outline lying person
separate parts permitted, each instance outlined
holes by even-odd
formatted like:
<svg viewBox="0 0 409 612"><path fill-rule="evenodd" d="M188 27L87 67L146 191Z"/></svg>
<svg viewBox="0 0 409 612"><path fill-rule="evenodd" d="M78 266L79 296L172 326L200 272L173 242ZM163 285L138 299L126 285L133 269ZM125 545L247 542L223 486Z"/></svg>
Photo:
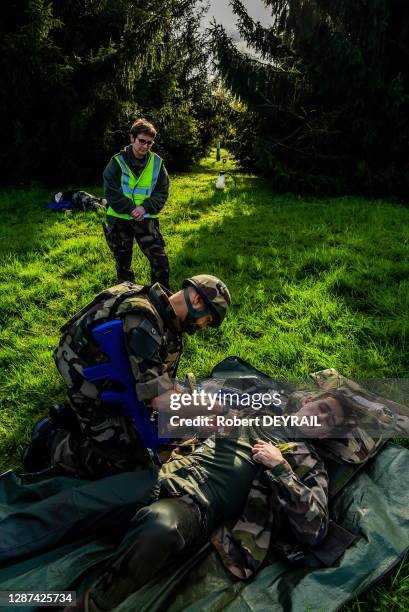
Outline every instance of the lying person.
<svg viewBox="0 0 409 612"><path fill-rule="evenodd" d="M99 198L87 192L79 190L70 190L66 191L61 191L55 194L53 198L53 202L50 202L47 206L49 209L62 211L73 210L84 211L91 210L95 211L105 209L107 202L107 200L103 198Z"/></svg>
<svg viewBox="0 0 409 612"><path fill-rule="evenodd" d="M162 466L159 474L161 486L159 500L137 512L114 560L74 608L78 610L104 611L113 609L165 567L174 556L197 548L213 534L212 541L230 571L243 578L249 577L263 561L267 553L269 541L264 539L267 525L269 532L280 514L285 520L281 522L300 542L312 546L319 544L326 535L328 526L328 476L324 463L310 443L302 441L287 442L291 435L305 436L307 432L284 431L279 435L261 426L253 426L242 431L237 438L210 438L189 455L176 458ZM318 415L321 426L308 434L327 438L341 427L349 407L340 394L324 392L319 398L309 395L297 401L296 412L300 415ZM232 536L225 527L215 532L216 528L238 515L244 509ZM231 555L228 544L235 538L238 550L240 538L248 544L241 547L241 557ZM261 503L252 506L245 503L258 497ZM256 509L253 515L246 515L246 511Z"/></svg>

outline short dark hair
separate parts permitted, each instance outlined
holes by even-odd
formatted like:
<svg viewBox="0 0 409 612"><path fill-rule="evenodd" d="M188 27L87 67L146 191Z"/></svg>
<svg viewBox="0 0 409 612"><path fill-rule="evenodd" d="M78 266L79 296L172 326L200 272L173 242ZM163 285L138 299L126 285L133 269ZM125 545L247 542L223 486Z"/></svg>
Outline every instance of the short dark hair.
<svg viewBox="0 0 409 612"><path fill-rule="evenodd" d="M343 422L334 428L337 434L341 436L355 428L359 423L362 417L353 401L344 393L341 390L335 389L333 390L328 390L325 395L326 396L332 397L338 401L343 411Z"/></svg>
<svg viewBox="0 0 409 612"><path fill-rule="evenodd" d="M155 138L157 133L155 128L152 123L143 118L139 118L131 125L130 133L134 138L138 136L138 134L147 134L153 138Z"/></svg>
<svg viewBox="0 0 409 612"><path fill-rule="evenodd" d="M323 390L323 389L317 390L312 393L311 401L323 400L330 397L336 400L340 405L343 412L342 423L333 428L331 431L335 433L335 437L339 436L344 436L346 432L350 431L357 426L359 419L354 403L347 395L340 390L336 389ZM299 409L301 405L302 397L293 394L289 399L288 405L290 411ZM311 391L307 394L310 395Z"/></svg>

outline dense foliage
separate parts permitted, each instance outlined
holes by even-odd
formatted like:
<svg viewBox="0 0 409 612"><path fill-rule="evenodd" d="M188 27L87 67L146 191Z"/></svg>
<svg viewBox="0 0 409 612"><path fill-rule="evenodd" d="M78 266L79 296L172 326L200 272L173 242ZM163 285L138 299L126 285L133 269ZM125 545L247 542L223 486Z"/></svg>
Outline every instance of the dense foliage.
<svg viewBox="0 0 409 612"><path fill-rule="evenodd" d="M159 150L167 155L167 161L171 168L185 168L203 154L210 138L201 125L206 122L206 113L213 111L200 103L202 88L207 99L207 51L199 28L203 0L11 0L1 8L0 32L1 36L0 84L3 94L0 104L0 129L3 139L0 162L2 183L21 184L38 182L80 185L88 181L100 181L101 173L110 155L127 142L129 125L136 116L143 115L157 123L160 130Z"/></svg>
<svg viewBox="0 0 409 612"><path fill-rule="evenodd" d="M231 0L240 32L254 54L241 53L219 25L213 29L213 42L218 70L227 85L241 101L245 102L247 109L236 112L235 119L237 135L233 143L236 154L244 166L262 171L273 178L277 187L316 192L354 192L405 195L409 185L408 143L409 139L409 73L407 69L409 50L409 4L403 0L266 0L265 4L272 9L272 26L265 27L250 18L240 0Z"/></svg>

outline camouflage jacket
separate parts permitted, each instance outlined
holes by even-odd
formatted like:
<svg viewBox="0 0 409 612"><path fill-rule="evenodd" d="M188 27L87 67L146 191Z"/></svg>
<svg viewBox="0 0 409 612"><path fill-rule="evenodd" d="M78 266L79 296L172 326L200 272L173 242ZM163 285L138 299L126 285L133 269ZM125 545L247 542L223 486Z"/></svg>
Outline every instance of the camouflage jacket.
<svg viewBox="0 0 409 612"><path fill-rule="evenodd" d="M318 543L326 534L328 522L328 477L324 464L311 445L304 442L289 442L273 436L261 425L243 429L242 434L237 437L211 437L193 450L188 442L174 451L169 462L164 464L160 471L161 484L173 496L188 496L203 509L204 528L211 529L221 525L211 536L211 540L227 569L239 578L247 579L254 573L266 557L271 540L276 541L276 533L291 533L297 541L312 545ZM272 469L265 468L253 460L252 449L256 441L260 439L271 442L279 448L285 458L283 462ZM240 518L233 527L231 521L237 519L237 513L244 508ZM186 456L183 452L184 447L189 451Z"/></svg>
<svg viewBox="0 0 409 612"><path fill-rule="evenodd" d="M68 387L91 398L98 394L98 389L90 389L95 386L86 381L83 375L83 368L104 361L105 357L94 340L92 334L93 327L113 319L123 319L124 327L125 341L135 382L136 392L140 400L147 401L173 388L172 379L175 375L179 358L182 351L182 339L180 323L168 299L168 292L157 283L151 287L144 287L126 282L108 289L97 296L61 328L62 336L59 345L54 353L54 360Z"/></svg>
<svg viewBox="0 0 409 612"><path fill-rule="evenodd" d="M103 172L104 193L109 205L118 213L130 214L135 207L131 199L124 196L121 187L121 180L122 172L120 167L113 157ZM162 162L156 184L150 197L145 199L143 205L147 213L154 214L158 214L164 206L168 197L169 189L169 177L164 165ZM135 157L132 152L132 146L129 145L120 151L126 162L137 178L141 174L146 164L148 159L147 155L140 160Z"/></svg>
<svg viewBox="0 0 409 612"><path fill-rule="evenodd" d="M268 552L272 539L289 531L299 542L309 545L318 544L326 535L328 524L328 476L323 462L318 456L311 445L301 442L288 442L277 444L286 460L273 468L260 470L260 477L253 481L245 507L238 521L230 529L226 524L220 527L211 535L211 542L219 554L224 565L232 574L241 579L247 579L253 575L264 561Z"/></svg>

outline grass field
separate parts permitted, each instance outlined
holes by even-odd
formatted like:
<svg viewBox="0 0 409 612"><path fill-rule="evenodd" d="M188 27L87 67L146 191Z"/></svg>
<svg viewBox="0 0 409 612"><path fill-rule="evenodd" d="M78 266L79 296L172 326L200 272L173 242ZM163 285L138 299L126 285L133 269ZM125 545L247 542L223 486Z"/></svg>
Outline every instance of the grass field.
<svg viewBox="0 0 409 612"><path fill-rule="evenodd" d="M233 311L220 330L208 330L202 336L187 338L179 372L206 375L217 361L231 354L238 355L275 377L301 377L319 369L334 367L350 377L409 377L409 208L385 201L354 198L308 199L291 195L277 195L259 178L237 174L237 184L220 193L214 186L219 165L209 158L188 174L172 177L171 197L161 218L162 229L170 258L172 289L177 290L184 277L205 271L223 278L233 293ZM29 437L32 424L53 403L63 398L63 386L51 358L61 324L104 287L115 284L114 264L101 232L102 215L95 213L66 214L46 212L42 206L51 196L47 191L36 188L0 192L1 225L0 230L0 356L1 360L0 469L19 468L19 452ZM409 610L409 563L404 563L362 598L349 606L349 610ZM136 277L143 284L149 281L148 266L138 250L133 258Z"/></svg>

